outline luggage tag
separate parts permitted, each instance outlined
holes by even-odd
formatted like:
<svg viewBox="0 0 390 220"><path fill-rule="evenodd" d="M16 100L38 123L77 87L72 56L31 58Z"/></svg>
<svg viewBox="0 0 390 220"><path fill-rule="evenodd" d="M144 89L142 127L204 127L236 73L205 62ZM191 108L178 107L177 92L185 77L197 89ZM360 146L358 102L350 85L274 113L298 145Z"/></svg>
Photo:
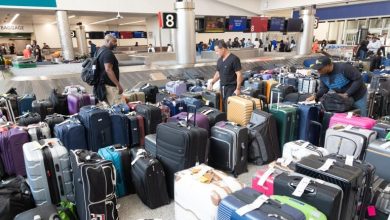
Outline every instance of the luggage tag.
<svg viewBox="0 0 390 220"><path fill-rule="evenodd" d="M268 201L269 197L265 196L266 195L261 195L252 203L244 206L236 210L236 213L240 216L242 216L252 211L261 207L264 203Z"/></svg>
<svg viewBox="0 0 390 220"><path fill-rule="evenodd" d="M367 213L369 217L373 217L376 216L376 210L375 206L371 205L367 207ZM389 217L388 219L390 219L390 214Z"/></svg>
<svg viewBox="0 0 390 220"><path fill-rule="evenodd" d="M275 169L272 167L270 167L261 177L257 183L259 186L263 186L266 181L269 177L270 176L275 172Z"/></svg>
<svg viewBox="0 0 390 220"><path fill-rule="evenodd" d="M305 190L310 183L310 179L306 177L303 177L297 186L292 195L293 195L297 197L301 197L303 194Z"/></svg>
<svg viewBox="0 0 390 220"><path fill-rule="evenodd" d="M345 164L349 166L353 166L354 157L351 155L346 155L346 157Z"/></svg>
<svg viewBox="0 0 390 220"><path fill-rule="evenodd" d="M280 166L287 167L292 163L292 160L290 159L282 158L278 158L276 162L280 164L282 165Z"/></svg>
<svg viewBox="0 0 390 220"><path fill-rule="evenodd" d="M317 169L324 172L328 171L331 166L333 165L336 160L332 159L327 159L325 163L319 168Z"/></svg>
<svg viewBox="0 0 390 220"><path fill-rule="evenodd" d="M351 119L353 116L353 112L348 112L346 118Z"/></svg>

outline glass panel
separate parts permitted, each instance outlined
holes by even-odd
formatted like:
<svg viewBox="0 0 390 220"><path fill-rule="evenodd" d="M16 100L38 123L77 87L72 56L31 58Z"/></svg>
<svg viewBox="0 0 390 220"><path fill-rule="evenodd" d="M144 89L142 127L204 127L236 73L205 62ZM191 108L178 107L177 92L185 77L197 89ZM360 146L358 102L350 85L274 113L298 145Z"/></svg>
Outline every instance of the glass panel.
<svg viewBox="0 0 390 220"><path fill-rule="evenodd" d="M390 28L390 18L384 18L384 28Z"/></svg>
<svg viewBox="0 0 390 220"><path fill-rule="evenodd" d="M348 21L347 22L347 29L357 29L358 25L358 21L356 20L350 20Z"/></svg>
<svg viewBox="0 0 390 220"><path fill-rule="evenodd" d="M367 27L366 24L366 20L358 20L358 26L359 28L366 27Z"/></svg>
<svg viewBox="0 0 390 220"><path fill-rule="evenodd" d="M370 29L375 28L382 28L382 20L380 19L374 18L376 19L370 19L369 22L369 27Z"/></svg>

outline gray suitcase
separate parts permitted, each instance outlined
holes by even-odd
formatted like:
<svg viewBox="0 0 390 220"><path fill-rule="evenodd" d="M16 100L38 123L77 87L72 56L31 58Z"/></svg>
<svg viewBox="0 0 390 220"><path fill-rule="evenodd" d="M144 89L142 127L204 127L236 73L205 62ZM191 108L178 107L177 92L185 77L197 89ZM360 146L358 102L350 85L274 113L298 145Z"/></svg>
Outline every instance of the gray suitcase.
<svg viewBox="0 0 390 220"><path fill-rule="evenodd" d="M298 92L300 93L307 94L311 94L315 93L317 86L317 80L309 77L310 78L298 78Z"/></svg>
<svg viewBox="0 0 390 220"><path fill-rule="evenodd" d="M31 141L39 141L39 140L51 138L51 133L49 125L45 122L39 122L41 123L29 125L28 128L27 126L29 136Z"/></svg>
<svg viewBox="0 0 390 220"><path fill-rule="evenodd" d="M157 152L156 143L156 134L149 134L151 135L146 135L145 138L145 150L149 153L154 157L156 157Z"/></svg>
<svg viewBox="0 0 390 220"><path fill-rule="evenodd" d="M390 182L387 181L377 176L376 176L374 180L373 186L372 189L372 205L374 205L378 212L379 211L389 216L390 212Z"/></svg>
<svg viewBox="0 0 390 220"><path fill-rule="evenodd" d="M345 126L341 125L337 125L332 128L329 128L326 132L324 148L328 150L330 154L339 154L344 156L349 155L353 156L356 159L363 159L367 148L369 143L375 140L377 135L375 131L364 129L357 127Z"/></svg>
<svg viewBox="0 0 390 220"><path fill-rule="evenodd" d="M390 181L390 171L387 169L390 164L390 141L387 141L383 139L379 139L370 143L366 152L365 162L366 161L370 163L376 167L376 175L388 181Z"/></svg>
<svg viewBox="0 0 390 220"><path fill-rule="evenodd" d="M23 145L23 151L27 175L27 181L30 186L36 205L39 206L45 204L57 204L63 200L67 200L73 202L74 200L72 173L70 166L68 151L56 137L52 139L46 139L39 142L37 141L30 142Z"/></svg>

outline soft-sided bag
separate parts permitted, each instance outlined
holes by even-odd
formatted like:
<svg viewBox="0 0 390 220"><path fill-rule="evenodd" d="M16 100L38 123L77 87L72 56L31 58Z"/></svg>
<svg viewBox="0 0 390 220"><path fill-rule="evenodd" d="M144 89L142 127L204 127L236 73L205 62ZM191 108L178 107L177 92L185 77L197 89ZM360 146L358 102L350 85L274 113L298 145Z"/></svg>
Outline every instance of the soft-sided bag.
<svg viewBox="0 0 390 220"><path fill-rule="evenodd" d="M328 93L324 95L321 100L321 103L326 111L333 112L346 112L352 109L354 102L353 98L349 97L349 98L344 97L337 93Z"/></svg>
<svg viewBox="0 0 390 220"><path fill-rule="evenodd" d="M89 85L93 86L98 84L100 80L100 75L98 67L98 60L100 55L106 49L100 49L96 56L91 58L87 58L82 64L83 70L82 68L81 78L83 81Z"/></svg>

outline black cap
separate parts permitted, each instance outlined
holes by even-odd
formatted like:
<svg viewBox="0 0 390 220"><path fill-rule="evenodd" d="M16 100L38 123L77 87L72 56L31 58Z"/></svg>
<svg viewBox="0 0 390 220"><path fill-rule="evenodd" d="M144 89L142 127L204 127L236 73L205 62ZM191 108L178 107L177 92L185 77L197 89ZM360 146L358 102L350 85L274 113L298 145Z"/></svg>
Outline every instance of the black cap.
<svg viewBox="0 0 390 220"><path fill-rule="evenodd" d="M322 68L327 65L331 64L331 59L329 57L325 56L318 58L315 63L310 66L310 68L317 70L321 69Z"/></svg>

